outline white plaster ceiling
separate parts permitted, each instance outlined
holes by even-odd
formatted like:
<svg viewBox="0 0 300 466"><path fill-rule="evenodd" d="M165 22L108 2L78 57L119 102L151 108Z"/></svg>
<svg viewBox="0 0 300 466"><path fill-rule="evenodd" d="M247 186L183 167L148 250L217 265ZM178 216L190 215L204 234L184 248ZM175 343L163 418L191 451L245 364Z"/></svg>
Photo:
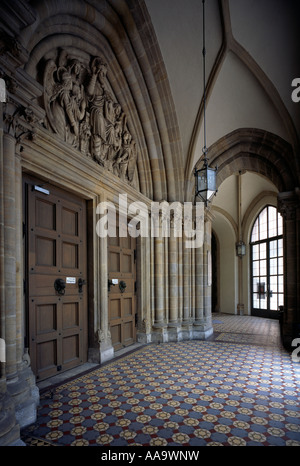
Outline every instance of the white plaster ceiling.
<svg viewBox="0 0 300 466"><path fill-rule="evenodd" d="M300 77L300 42L298 38L298 23L300 16L300 0L220 0L206 0L206 79L213 78L207 99L207 142L208 146L235 129L246 127L252 127L269 131L280 136L292 144L296 137L300 135L300 103L294 103L291 98L293 78ZM203 93L202 58L202 0L145 0L157 37L167 71L175 105L182 142L183 156L190 172L202 153L203 142L202 123L202 114L199 110Z"/></svg>

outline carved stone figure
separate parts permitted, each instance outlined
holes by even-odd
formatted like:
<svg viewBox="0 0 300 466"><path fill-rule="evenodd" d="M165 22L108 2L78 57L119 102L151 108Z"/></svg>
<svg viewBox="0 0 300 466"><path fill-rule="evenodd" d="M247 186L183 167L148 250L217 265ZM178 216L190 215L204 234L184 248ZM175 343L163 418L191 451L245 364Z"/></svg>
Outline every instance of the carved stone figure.
<svg viewBox="0 0 300 466"><path fill-rule="evenodd" d="M44 103L47 117L46 127L83 154L91 157L98 163L125 181L132 183L136 166L137 154L136 145L127 127L127 119L120 105L116 100L111 92L107 78L107 65L100 56L91 59L90 65L83 64L78 59L70 58L65 50L62 50L55 60L51 59L47 61L44 72Z"/></svg>

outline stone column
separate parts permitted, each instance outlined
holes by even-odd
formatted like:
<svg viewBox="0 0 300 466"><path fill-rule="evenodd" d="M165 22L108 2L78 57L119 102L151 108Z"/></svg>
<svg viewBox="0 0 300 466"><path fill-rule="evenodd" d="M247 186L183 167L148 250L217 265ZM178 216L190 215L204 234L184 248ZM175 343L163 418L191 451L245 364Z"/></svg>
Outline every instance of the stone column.
<svg viewBox="0 0 300 466"><path fill-rule="evenodd" d="M291 349L293 339L300 337L300 285L299 281L300 251L300 191L297 187L293 192L278 193L278 211L282 214L284 222L283 240L284 246L284 311L282 325L282 332L283 344L287 349Z"/></svg>
<svg viewBox="0 0 300 466"><path fill-rule="evenodd" d="M4 207L4 285L5 307L5 331L6 353L6 376L8 384L18 381L17 368L17 355L16 332L16 260L15 256L16 236L16 221L15 217L16 213L15 200L15 139L6 133L3 138L3 155L4 183L3 187Z"/></svg>
<svg viewBox="0 0 300 466"><path fill-rule="evenodd" d="M204 339L208 337L213 333L211 313L211 233L211 219L208 212L206 210L204 225L204 236L203 245L195 249L195 282L196 304L196 309L194 327L193 334L194 332L194 338Z"/></svg>
<svg viewBox="0 0 300 466"><path fill-rule="evenodd" d="M211 215L207 212L205 219L204 250L205 248L204 261L204 274L205 278L204 283L204 328L206 336L209 336L212 332L212 308L211 304L212 295L211 297L212 285L212 260L211 249L212 227Z"/></svg>
<svg viewBox="0 0 300 466"><path fill-rule="evenodd" d="M191 301L191 249L185 247L185 237L183 237L183 321L183 325L187 325L190 323Z"/></svg>
<svg viewBox="0 0 300 466"><path fill-rule="evenodd" d="M114 354L114 349L112 345L111 336L109 328L108 307L108 240L107 236L101 235L97 238L98 242L97 249L98 250L97 269L94 276L99 277L98 289L99 297L99 314L97 317L99 327L98 327L100 351L100 362L102 363L113 358ZM103 194L97 198L98 203L107 201L106 196Z"/></svg>
<svg viewBox="0 0 300 466"><path fill-rule="evenodd" d="M179 317L179 265L178 261L179 257L178 250L179 245L178 243L178 239L175 235L174 218L172 218L170 224L170 235L168 244L169 248L169 275L168 273L169 281L169 320L168 324L169 328L169 340L174 341L178 341L179 327L180 324L178 319Z"/></svg>
<svg viewBox="0 0 300 466"><path fill-rule="evenodd" d="M5 206L5 183L6 173L4 172L5 168L5 160L3 146L2 113L3 115L2 103L0 103L0 337L5 349L4 359L1 352L0 369L0 446L12 445L19 441L20 429L15 416L15 406L12 398L7 389L6 370L6 312L5 299L6 295L5 286Z"/></svg>
<svg viewBox="0 0 300 466"><path fill-rule="evenodd" d="M203 291L203 244L202 246L195 248L195 297L196 301L195 314L195 320L194 325L201 325L203 322L203 311L204 307L203 298L204 298Z"/></svg>
<svg viewBox="0 0 300 466"><path fill-rule="evenodd" d="M156 235L154 238L154 262L153 266L154 272L154 321L153 328L154 332L153 337L154 341L165 341L166 339L165 324L166 326L165 317L165 279L164 275L165 271L165 265L164 261L165 257L165 250L164 246L165 242L165 238L162 235L162 218L160 214L158 220L156 231Z"/></svg>
<svg viewBox="0 0 300 466"><path fill-rule="evenodd" d="M21 249L22 245L21 239L22 217L21 186L21 167L20 158L16 153L16 141L11 135L5 134L3 138L4 184L4 270L5 302L5 330L6 352L6 373L7 389L14 403L16 420L21 428L36 421L36 407L39 400L39 393L35 383L35 379L30 367L30 360L28 355L24 355L24 327L23 290L22 283L23 279L22 260L23 253Z"/></svg>

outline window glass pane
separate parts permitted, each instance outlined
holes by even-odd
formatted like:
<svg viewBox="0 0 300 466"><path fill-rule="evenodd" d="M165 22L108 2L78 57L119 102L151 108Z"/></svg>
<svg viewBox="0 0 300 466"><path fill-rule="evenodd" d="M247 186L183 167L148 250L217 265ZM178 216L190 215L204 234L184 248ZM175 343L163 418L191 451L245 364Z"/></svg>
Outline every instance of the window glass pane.
<svg viewBox="0 0 300 466"><path fill-rule="evenodd" d="M265 259L266 257L266 243L264 243L266 242L262 243L258 246L260 246L260 259Z"/></svg>
<svg viewBox="0 0 300 466"><path fill-rule="evenodd" d="M275 257L277 257L277 240L273 240L275 241L271 241L269 245L269 250L270 258Z"/></svg>
<svg viewBox="0 0 300 466"><path fill-rule="evenodd" d="M277 231L278 236L281 236L283 233L283 223L281 214L278 213L278 233Z"/></svg>
<svg viewBox="0 0 300 466"><path fill-rule="evenodd" d="M269 207L269 238L276 236L277 236L277 209L273 207Z"/></svg>
<svg viewBox="0 0 300 466"><path fill-rule="evenodd" d="M267 308L267 299L265 298L266 299L261 299L260 302L260 309L262 309L266 310Z"/></svg>
<svg viewBox="0 0 300 466"><path fill-rule="evenodd" d="M279 239L278 242L278 256L283 256L283 239Z"/></svg>
<svg viewBox="0 0 300 466"><path fill-rule="evenodd" d="M266 275L267 273L267 260L261 260L260 263L260 274L262 275Z"/></svg>
<svg viewBox="0 0 300 466"><path fill-rule="evenodd" d="M259 240L266 239L268 234L268 224L267 219L268 221L268 216L267 214L268 210L266 207L261 213L259 217L259 230L260 228Z"/></svg>
<svg viewBox="0 0 300 466"><path fill-rule="evenodd" d="M259 245L254 245L253 248L253 260L255 260L259 259Z"/></svg>
<svg viewBox="0 0 300 466"><path fill-rule="evenodd" d="M259 221L257 217L257 221L256 219L252 232L251 238L251 242L255 242L259 240L259 230L258 225L259 227Z"/></svg>
<svg viewBox="0 0 300 466"><path fill-rule="evenodd" d="M254 277L259 275L259 261L253 261L253 263L252 272Z"/></svg>
<svg viewBox="0 0 300 466"><path fill-rule="evenodd" d="M274 311L278 310L277 294L275 293L276 294L272 293L274 294L270 297L270 310L274 310Z"/></svg>
<svg viewBox="0 0 300 466"><path fill-rule="evenodd" d="M277 292L278 291L277 282L277 276L271 276L270 279L270 288L273 292Z"/></svg>
<svg viewBox="0 0 300 466"><path fill-rule="evenodd" d="M283 275L283 259L282 257L278 259L278 274Z"/></svg>
<svg viewBox="0 0 300 466"><path fill-rule="evenodd" d="M280 305L283 305L284 298L283 269L283 241L281 237L283 233L283 222L282 217L274 206L268 206L261 211L254 224L251 235L252 249L252 276L253 280L252 303L253 308L257 309L278 311Z"/></svg>
<svg viewBox="0 0 300 466"><path fill-rule="evenodd" d="M270 259L270 275L277 275L277 258L273 259Z"/></svg>

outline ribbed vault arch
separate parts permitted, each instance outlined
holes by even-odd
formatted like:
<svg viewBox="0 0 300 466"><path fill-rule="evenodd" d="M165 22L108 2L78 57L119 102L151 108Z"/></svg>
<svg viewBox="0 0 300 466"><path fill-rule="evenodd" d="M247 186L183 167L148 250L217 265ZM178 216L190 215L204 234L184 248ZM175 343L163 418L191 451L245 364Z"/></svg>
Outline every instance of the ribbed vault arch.
<svg viewBox="0 0 300 466"><path fill-rule="evenodd" d="M259 129L249 128L243 128L234 131L223 137L210 147L208 152L209 160L209 166L218 166L217 185L218 187L225 179L233 174L243 170L255 172L268 178L277 188L279 192L293 190L297 185L297 171L293 161L293 150L291 145L277 135ZM191 175L189 185L190 200L193 198L194 181ZM195 167L200 168L202 162L200 158Z"/></svg>

